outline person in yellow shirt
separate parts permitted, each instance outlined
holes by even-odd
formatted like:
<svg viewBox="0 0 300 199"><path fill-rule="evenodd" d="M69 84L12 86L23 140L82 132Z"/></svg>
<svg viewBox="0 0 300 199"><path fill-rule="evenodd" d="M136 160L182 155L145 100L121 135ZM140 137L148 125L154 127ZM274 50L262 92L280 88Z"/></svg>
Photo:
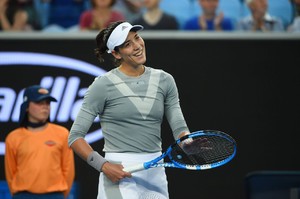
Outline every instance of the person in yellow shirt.
<svg viewBox="0 0 300 199"><path fill-rule="evenodd" d="M69 131L64 127L50 122L49 116L50 114L50 102L56 102L57 100L49 94L48 90L38 85L34 85L25 89L24 93L23 102L20 109L19 127L8 134L5 140L6 147L5 156L5 175L13 199L23 199L27 198L34 199L62 199L67 198L73 183L75 174L74 155L73 151L68 145L68 139Z"/></svg>

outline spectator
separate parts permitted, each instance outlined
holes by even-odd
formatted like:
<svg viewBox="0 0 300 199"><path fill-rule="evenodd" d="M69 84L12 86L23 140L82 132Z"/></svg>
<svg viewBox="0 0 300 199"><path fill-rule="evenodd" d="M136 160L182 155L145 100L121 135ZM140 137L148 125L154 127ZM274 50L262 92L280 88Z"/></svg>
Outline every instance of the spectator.
<svg viewBox="0 0 300 199"><path fill-rule="evenodd" d="M86 9L86 0L49 0L50 5L49 6L49 15L48 22L47 26L42 31L51 32L72 31L74 30L77 31L79 30L79 21L81 13L85 11Z"/></svg>
<svg viewBox="0 0 300 199"><path fill-rule="evenodd" d="M35 19L33 5L32 7L31 1L11 0L1 0L0 3L0 30L7 31L32 31L38 28L37 24L34 19Z"/></svg>
<svg viewBox="0 0 300 199"><path fill-rule="evenodd" d="M23 98L24 100L20 108L19 127L8 134L5 141L5 173L7 182L13 199L62 199L67 198L72 186L75 174L74 167L74 158L73 151L69 148L67 143L69 132L66 128L49 122L50 108L50 102L57 100L51 96L48 90L38 85L34 85L25 89Z"/></svg>
<svg viewBox="0 0 300 199"><path fill-rule="evenodd" d="M192 17L198 15L198 14L200 11L198 0L161 0L160 5L159 3L160 9L176 18L179 25L179 29L183 29L183 27L186 21Z"/></svg>
<svg viewBox="0 0 300 199"><path fill-rule="evenodd" d="M113 22L121 20L125 20L125 19L124 15L120 12L112 9L112 7L115 3L116 0L91 0L91 4L92 8L89 10L83 12L80 17L80 30L101 30L106 27L112 22Z"/></svg>
<svg viewBox="0 0 300 199"><path fill-rule="evenodd" d="M288 32L300 32L300 0L292 0L292 2L294 6L294 18L292 23L288 28Z"/></svg>
<svg viewBox="0 0 300 199"><path fill-rule="evenodd" d="M22 8L27 12L28 16L28 23L32 26L34 30L40 30L41 28L40 20L37 16L37 12L35 8L34 3L35 0L18 0L19 3ZM12 0L8 0L10 1Z"/></svg>
<svg viewBox="0 0 300 199"><path fill-rule="evenodd" d="M143 5L146 9L146 10L143 15L142 15L132 23L137 24L139 24L143 26L145 30L174 30L179 29L179 26L175 17L171 15L166 13L162 10L160 9L159 4L161 0L142 0L143 4Z"/></svg>
<svg viewBox="0 0 300 199"><path fill-rule="evenodd" d="M37 16L38 20L39 18L39 23L40 29L44 29L48 24L49 20L50 4L50 1L52 0L33 0L34 4L34 8L36 12Z"/></svg>
<svg viewBox="0 0 300 199"><path fill-rule="evenodd" d="M268 8L268 4L267 0L246 0L246 2L249 8L251 13L250 15L245 17L238 22L238 28L239 30L252 31L260 31L264 32L269 31L284 31L284 27L282 21L278 18L274 16L272 16L267 12Z"/></svg>
<svg viewBox="0 0 300 199"><path fill-rule="evenodd" d="M113 8L116 10L117 10L122 13L125 17L126 21L131 22L132 22L139 17L142 13L142 4L141 0L116 0L116 3Z"/></svg>
<svg viewBox="0 0 300 199"><path fill-rule="evenodd" d="M216 13L219 5L219 0L198 0L199 4L202 9L202 14L199 16L193 17L186 22L183 29L186 30L201 30L206 31L204 30L214 31L212 30L221 31L230 31L234 29L234 27L233 20L224 16L223 12Z"/></svg>

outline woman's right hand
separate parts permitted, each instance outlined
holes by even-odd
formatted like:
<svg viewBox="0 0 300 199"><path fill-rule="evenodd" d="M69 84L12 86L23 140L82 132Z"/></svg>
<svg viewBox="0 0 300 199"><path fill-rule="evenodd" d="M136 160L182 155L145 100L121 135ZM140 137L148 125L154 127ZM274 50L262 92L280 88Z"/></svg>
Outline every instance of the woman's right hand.
<svg viewBox="0 0 300 199"><path fill-rule="evenodd" d="M124 167L120 164L116 164L108 162L105 162L102 167L102 171L106 176L107 177L114 183L118 182L119 181L124 178L129 177L129 178L133 176L129 173L124 171L123 170Z"/></svg>

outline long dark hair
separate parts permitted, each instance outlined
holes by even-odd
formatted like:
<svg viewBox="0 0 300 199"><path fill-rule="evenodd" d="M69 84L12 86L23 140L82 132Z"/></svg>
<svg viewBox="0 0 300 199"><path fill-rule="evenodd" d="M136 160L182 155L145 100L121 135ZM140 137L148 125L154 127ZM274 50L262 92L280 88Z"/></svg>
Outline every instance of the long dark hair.
<svg viewBox="0 0 300 199"><path fill-rule="evenodd" d="M94 51L97 58L100 62L104 62L104 56L107 52L108 48L106 44L107 44L107 41L113 30L120 24L124 22L125 21L115 21L117 22L112 22L109 26L101 30L96 37L96 43L97 47ZM116 66L120 65L120 60L114 59L115 64ZM117 47L115 50L118 51Z"/></svg>

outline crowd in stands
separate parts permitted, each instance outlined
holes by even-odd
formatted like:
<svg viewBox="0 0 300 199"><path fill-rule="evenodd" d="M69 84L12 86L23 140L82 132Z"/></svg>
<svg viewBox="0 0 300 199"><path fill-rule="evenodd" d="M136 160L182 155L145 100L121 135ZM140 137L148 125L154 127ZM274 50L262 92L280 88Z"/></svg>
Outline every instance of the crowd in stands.
<svg viewBox="0 0 300 199"><path fill-rule="evenodd" d="M300 0L0 0L0 31L38 31L49 32L82 31L99 31L114 21L125 20L131 23L143 25L146 30L166 30L207 31L227 31L286 32L300 32Z"/></svg>

